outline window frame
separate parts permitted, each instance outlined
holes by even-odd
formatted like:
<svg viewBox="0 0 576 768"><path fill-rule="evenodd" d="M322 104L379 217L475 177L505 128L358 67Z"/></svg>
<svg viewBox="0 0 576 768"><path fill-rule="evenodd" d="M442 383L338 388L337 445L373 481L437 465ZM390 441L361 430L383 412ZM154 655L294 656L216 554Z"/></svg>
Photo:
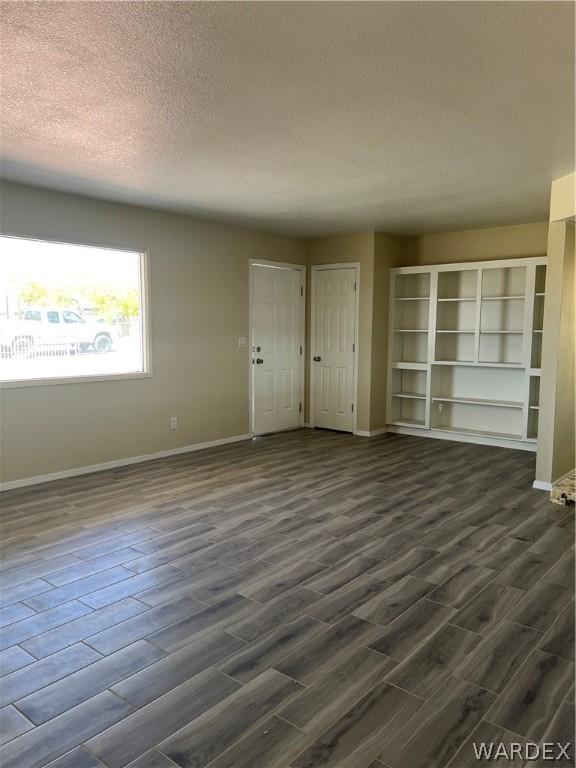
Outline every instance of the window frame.
<svg viewBox="0 0 576 768"><path fill-rule="evenodd" d="M32 237L22 234L15 235L1 232L2 237L15 239L49 243L56 245L69 245L113 251L119 251L133 253L139 256L140 317L142 348L142 371L134 372L99 374L90 374L82 376L67 376L31 379L0 380L0 390L27 387L38 387L68 384L90 383L144 379L153 377L152 364L150 310L151 301L150 276L150 255L148 249L141 250L130 247L105 245L97 243L53 240L46 238Z"/></svg>

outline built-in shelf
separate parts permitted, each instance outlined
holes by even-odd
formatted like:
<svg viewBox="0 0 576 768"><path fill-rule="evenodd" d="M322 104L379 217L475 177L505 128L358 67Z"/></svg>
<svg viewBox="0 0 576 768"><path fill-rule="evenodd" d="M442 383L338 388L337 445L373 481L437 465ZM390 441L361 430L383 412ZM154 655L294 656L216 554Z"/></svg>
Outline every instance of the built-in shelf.
<svg viewBox="0 0 576 768"><path fill-rule="evenodd" d="M429 301L430 296L416 296L414 297L395 297L395 301Z"/></svg>
<svg viewBox="0 0 576 768"><path fill-rule="evenodd" d="M389 337L390 360L387 405L387 422L399 428L414 427L438 438L453 435L452 439L498 444L532 450L537 439L540 398L539 391L546 269L546 260L543 256L491 261L395 268L391 269Z"/></svg>
<svg viewBox="0 0 576 768"><path fill-rule="evenodd" d="M414 370L427 371L427 363L409 362L397 361L392 364L392 368L398 370Z"/></svg>
<svg viewBox="0 0 576 768"><path fill-rule="evenodd" d="M400 398L417 399L421 399L425 400L427 395L422 393L404 392L397 392L392 394L392 397Z"/></svg>
<svg viewBox="0 0 576 768"><path fill-rule="evenodd" d="M521 409L523 406L523 402L519 401L513 401L495 400L483 398L472 398L452 396L432 396L432 402L438 402L455 403L475 405L481 405L511 408L517 408Z"/></svg>
<svg viewBox="0 0 576 768"><path fill-rule="evenodd" d="M522 368L522 363L504 363L482 362L475 363L474 361L464 360L457 360L445 361L435 360L432 365L464 366L469 366L493 368Z"/></svg>
<svg viewBox="0 0 576 768"><path fill-rule="evenodd" d="M485 330L481 329L480 332L483 335L508 334L515 335L522 335L524 330Z"/></svg>
<svg viewBox="0 0 576 768"><path fill-rule="evenodd" d="M510 295L506 296L482 296L482 301L497 301L518 300L524 300L526 296L522 295Z"/></svg>
<svg viewBox="0 0 576 768"><path fill-rule="evenodd" d="M522 440L522 435L513 433L498 432L478 429L473 429L458 427L444 427L434 427L434 429L439 431L456 433L460 434L475 435L483 437L487 437L514 440Z"/></svg>
<svg viewBox="0 0 576 768"><path fill-rule="evenodd" d="M400 420L391 422L394 426L418 427L425 427L425 423L424 420L412 419L404 419Z"/></svg>
<svg viewBox="0 0 576 768"><path fill-rule="evenodd" d="M440 302L474 302L477 300L476 297L453 297L451 298L438 298L437 301Z"/></svg>

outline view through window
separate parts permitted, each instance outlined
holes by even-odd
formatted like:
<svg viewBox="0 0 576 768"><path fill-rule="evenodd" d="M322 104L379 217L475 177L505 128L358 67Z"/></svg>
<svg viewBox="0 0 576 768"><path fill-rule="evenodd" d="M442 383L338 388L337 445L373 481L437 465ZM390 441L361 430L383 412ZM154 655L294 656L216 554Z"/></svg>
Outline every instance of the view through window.
<svg viewBox="0 0 576 768"><path fill-rule="evenodd" d="M141 373L146 370L143 305L144 256L140 253L9 237L0 237L0 379L5 382Z"/></svg>

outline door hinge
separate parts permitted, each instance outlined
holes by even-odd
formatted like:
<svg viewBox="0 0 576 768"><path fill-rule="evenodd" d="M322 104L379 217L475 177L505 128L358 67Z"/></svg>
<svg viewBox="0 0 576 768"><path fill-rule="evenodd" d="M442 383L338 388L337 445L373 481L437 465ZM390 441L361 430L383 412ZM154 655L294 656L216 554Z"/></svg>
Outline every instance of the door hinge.
<svg viewBox="0 0 576 768"><path fill-rule="evenodd" d="M354 411L354 404L352 404L351 409L353 413Z"/></svg>
<svg viewBox="0 0 576 768"><path fill-rule="evenodd" d="M357 285L356 280L353 285L355 287L353 288L355 292L357 289Z"/></svg>
<svg viewBox="0 0 576 768"><path fill-rule="evenodd" d="M355 352L355 343L353 343L352 346L352 351Z"/></svg>
<svg viewBox="0 0 576 768"><path fill-rule="evenodd" d="M301 345L300 346L300 355L302 355L303 351L303 349Z"/></svg>
<svg viewBox="0 0 576 768"><path fill-rule="evenodd" d="M303 296L303 286L301 286L300 291L301 296Z"/></svg>
<svg viewBox="0 0 576 768"><path fill-rule="evenodd" d="M299 403L299 411L301 414L302 410L302 403Z"/></svg>

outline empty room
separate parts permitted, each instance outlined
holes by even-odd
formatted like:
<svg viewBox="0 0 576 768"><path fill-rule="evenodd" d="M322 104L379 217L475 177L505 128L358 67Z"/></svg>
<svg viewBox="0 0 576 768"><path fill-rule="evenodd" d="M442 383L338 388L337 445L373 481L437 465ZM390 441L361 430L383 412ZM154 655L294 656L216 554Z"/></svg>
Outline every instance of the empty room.
<svg viewBox="0 0 576 768"><path fill-rule="evenodd" d="M575 4L571 2L253 2L1 0L0 5L0 767L5 768L472 768L477 765L574 766L575 690L575 220Z"/></svg>

